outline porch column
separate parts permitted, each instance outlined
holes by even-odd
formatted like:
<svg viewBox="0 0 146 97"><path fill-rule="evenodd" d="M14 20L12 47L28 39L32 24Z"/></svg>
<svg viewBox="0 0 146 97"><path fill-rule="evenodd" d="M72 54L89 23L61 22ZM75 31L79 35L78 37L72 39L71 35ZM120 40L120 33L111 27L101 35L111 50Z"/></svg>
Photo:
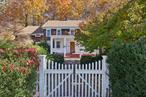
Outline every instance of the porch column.
<svg viewBox="0 0 146 97"><path fill-rule="evenodd" d="M67 50L67 40L68 39L64 38L64 58L66 56Z"/></svg>
<svg viewBox="0 0 146 97"><path fill-rule="evenodd" d="M53 54L53 39L54 38L50 37L50 53Z"/></svg>

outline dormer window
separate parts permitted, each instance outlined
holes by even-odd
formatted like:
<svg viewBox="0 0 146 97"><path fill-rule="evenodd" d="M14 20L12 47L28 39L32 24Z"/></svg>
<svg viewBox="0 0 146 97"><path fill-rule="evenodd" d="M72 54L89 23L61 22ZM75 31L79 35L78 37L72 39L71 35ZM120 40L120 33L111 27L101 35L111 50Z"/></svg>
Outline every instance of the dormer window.
<svg viewBox="0 0 146 97"><path fill-rule="evenodd" d="M57 29L57 35L62 35L61 29Z"/></svg>

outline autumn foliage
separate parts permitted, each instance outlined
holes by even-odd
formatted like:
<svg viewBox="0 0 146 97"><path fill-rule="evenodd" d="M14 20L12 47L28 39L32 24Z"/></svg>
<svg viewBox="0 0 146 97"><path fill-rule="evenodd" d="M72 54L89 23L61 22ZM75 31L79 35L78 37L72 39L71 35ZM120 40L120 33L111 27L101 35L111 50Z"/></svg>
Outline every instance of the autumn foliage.
<svg viewBox="0 0 146 97"><path fill-rule="evenodd" d="M37 68L39 63L38 62L37 53L35 49L33 48L18 48L14 49L8 49L10 50L4 49L0 49L0 55L2 55L0 58L5 60L6 59L10 59L5 61L3 62L4 61L0 62L0 63L2 66L2 71L5 72L10 70L12 73L15 69L17 73L18 72L24 74L28 73L27 70L32 67L33 67ZM11 64L8 64L10 61L13 61ZM9 61L8 63L5 63L8 61ZM10 55L11 54L13 55ZM17 64L18 63L20 64Z"/></svg>
<svg viewBox="0 0 146 97"><path fill-rule="evenodd" d="M37 72L37 68L39 65L38 61L37 52L34 48L0 48L0 84L1 82L0 89L0 95L3 97L32 97L33 94L35 90L36 82Z"/></svg>

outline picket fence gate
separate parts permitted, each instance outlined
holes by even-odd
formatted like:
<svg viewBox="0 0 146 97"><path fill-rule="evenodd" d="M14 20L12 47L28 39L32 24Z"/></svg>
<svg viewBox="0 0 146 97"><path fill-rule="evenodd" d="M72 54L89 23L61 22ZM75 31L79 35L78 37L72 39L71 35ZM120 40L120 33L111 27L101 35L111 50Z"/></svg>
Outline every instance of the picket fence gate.
<svg viewBox="0 0 146 97"><path fill-rule="evenodd" d="M37 90L38 92L37 97L109 97L109 84L108 71L106 61L106 56L103 56L103 59L97 62L96 62L89 64L61 64L53 62L54 61L46 60L46 55L40 55L39 58L40 58L39 77Z"/></svg>

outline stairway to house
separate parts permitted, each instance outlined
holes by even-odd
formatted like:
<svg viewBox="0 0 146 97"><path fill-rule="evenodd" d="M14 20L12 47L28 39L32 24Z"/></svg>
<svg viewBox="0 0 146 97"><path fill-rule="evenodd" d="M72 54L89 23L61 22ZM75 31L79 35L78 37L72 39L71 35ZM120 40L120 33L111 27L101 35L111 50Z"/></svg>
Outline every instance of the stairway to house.
<svg viewBox="0 0 146 97"><path fill-rule="evenodd" d="M65 64L79 64L80 62L80 54L66 54L64 58L65 62Z"/></svg>

